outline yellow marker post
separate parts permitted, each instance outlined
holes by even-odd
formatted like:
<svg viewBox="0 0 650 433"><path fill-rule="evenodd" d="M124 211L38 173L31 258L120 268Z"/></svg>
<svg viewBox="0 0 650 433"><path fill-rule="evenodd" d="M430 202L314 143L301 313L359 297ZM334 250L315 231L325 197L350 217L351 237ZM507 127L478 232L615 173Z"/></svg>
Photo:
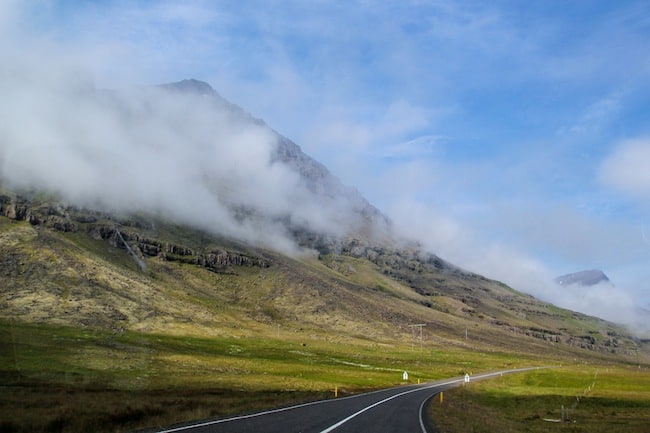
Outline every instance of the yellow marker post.
<svg viewBox="0 0 650 433"><path fill-rule="evenodd" d="M334 393L334 397L337 398L338 396L338 388L339 387L335 386Z"/></svg>
<svg viewBox="0 0 650 433"><path fill-rule="evenodd" d="M443 392L440 392L439 396L440 404L442 404L444 400L444 397Z"/></svg>

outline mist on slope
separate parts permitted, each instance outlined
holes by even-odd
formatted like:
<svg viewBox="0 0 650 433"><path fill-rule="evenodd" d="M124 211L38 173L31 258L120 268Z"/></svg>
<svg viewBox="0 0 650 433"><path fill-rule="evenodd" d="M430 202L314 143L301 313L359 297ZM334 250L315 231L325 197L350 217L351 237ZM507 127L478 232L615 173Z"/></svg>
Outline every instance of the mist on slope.
<svg viewBox="0 0 650 433"><path fill-rule="evenodd" d="M107 55L102 49L83 52L83 44L63 46L39 38L24 22L20 24L22 3L14 0L0 4L0 52L3 56L0 72L0 180L17 187L46 189L58 192L71 203L128 212L135 210L156 213L172 219L285 251L295 251L295 245L287 230L287 222L324 233L343 234L353 225L351 203L313 194L296 170L272 158L279 137L262 124L244 121L225 105L201 95L166 91L151 86L103 92L94 88L90 72L93 64L105 64L124 57ZM561 306L629 324L637 323L633 303L624 292L571 293L551 282L557 275L536 259L505 245L485 244L471 229L435 210L412 206L408 203L397 203L389 212L409 239L416 239L428 250L459 266L505 282L515 288ZM603 305L620 307L603 309Z"/></svg>
<svg viewBox="0 0 650 433"><path fill-rule="evenodd" d="M465 269L502 282L519 291L533 295L539 299L570 310L584 313L627 326L634 333L641 336L650 336L650 312L639 307L639 302L629 291L620 288L609 282L590 286L571 285L565 286L558 284L554 279L559 276L541 261L513 247L497 243L481 242L479 233L459 221L446 217L438 210L404 199L388 211L401 234L406 237L418 240L424 248Z"/></svg>
<svg viewBox="0 0 650 433"><path fill-rule="evenodd" d="M56 192L72 204L123 212L143 211L288 253L298 250L287 228L292 226L335 235L343 235L352 230L355 210L344 200L315 194L305 184L297 170L272 157L280 137L260 121L256 122L213 94L151 86L136 87L124 90L97 90L82 69L74 65L56 63L44 68L32 59L18 56L0 75L0 115L5 121L0 131L0 180L14 187L34 188ZM478 242L476 235L456 221L444 218L440 213L413 203L403 202L390 211L400 225L403 238L417 239L424 248L464 268L507 283L513 287L559 306L605 318L647 333L647 321L627 294L608 287L570 290L553 282L554 274L539 261L501 245L484 245Z"/></svg>
<svg viewBox="0 0 650 433"><path fill-rule="evenodd" d="M43 65L19 55L0 74L0 115L4 121L0 133L0 179L13 187L42 189L55 192L70 203L123 212L143 211L160 214L171 219L287 252L296 248L287 232L287 226L305 228L322 233L340 235L351 229L352 211L345 200L314 194L294 168L273 158L279 136L261 122L256 122L213 94L152 87L141 87L118 91L96 90L79 70L62 64Z"/></svg>

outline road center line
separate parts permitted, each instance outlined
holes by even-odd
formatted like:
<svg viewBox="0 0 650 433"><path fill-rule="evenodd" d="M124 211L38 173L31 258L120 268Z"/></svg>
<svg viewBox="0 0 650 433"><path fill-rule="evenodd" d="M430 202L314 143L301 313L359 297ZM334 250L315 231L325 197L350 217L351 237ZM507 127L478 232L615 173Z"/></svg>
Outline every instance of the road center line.
<svg viewBox="0 0 650 433"><path fill-rule="evenodd" d="M347 396L336 399L322 400L295 405L291 406L243 415L221 419L214 420L173 428L158 431L157 433L172 433L184 431L188 431L193 429L245 419L253 418L270 414L288 411L314 405L321 404L321 403L325 404L338 401L357 398L363 395L378 393L385 391L385 389L381 389L364 394Z"/></svg>
<svg viewBox="0 0 650 433"><path fill-rule="evenodd" d="M328 433L334 430L352 419L365 412L375 407L391 400L411 393L433 388L444 386L457 383L462 381L462 379L458 379L450 381L436 384L409 390L392 396L377 402L366 407L360 410L344 419L320 432L321 433Z"/></svg>
<svg viewBox="0 0 650 433"><path fill-rule="evenodd" d="M379 393L386 390L377 390L365 394L355 395L334 399L317 401L266 411L250 414L192 424L158 431L158 433L171 433L191 430L197 428L250 418L252 418L274 413L283 412L308 406L324 403L336 402L341 400L358 398L364 395ZM463 378L440 383L434 384L413 389L397 394L375 403L351 415L343 420L320 432L321 433L326 433L330 432L351 419L370 409L393 399L410 393L442 386L463 382ZM523 369L509 370L505 371L474 376L473 379L480 379L502 374L533 369L531 368L525 368Z"/></svg>

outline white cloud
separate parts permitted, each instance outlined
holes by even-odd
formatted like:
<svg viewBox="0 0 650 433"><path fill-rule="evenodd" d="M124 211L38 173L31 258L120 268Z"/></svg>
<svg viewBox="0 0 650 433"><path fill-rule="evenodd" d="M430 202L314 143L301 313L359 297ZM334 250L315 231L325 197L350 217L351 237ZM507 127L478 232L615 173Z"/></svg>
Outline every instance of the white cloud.
<svg viewBox="0 0 650 433"><path fill-rule="evenodd" d="M646 200L650 197L650 139L646 138L640 138L640 139L628 140L617 145L612 154L607 157L603 163L601 169L601 179L607 185L633 197Z"/></svg>
<svg viewBox="0 0 650 433"><path fill-rule="evenodd" d="M440 153L440 143L445 140L445 136L425 135L410 140L387 146L379 151L379 157L386 158L391 158L410 161L434 157L438 153Z"/></svg>
<svg viewBox="0 0 650 433"><path fill-rule="evenodd" d="M358 156L356 152L372 152L379 147L392 145L402 137L410 135L430 125L432 115L429 110L422 107L415 106L403 100L396 100L383 107L366 107L359 105L346 106L328 105L322 107L317 123L312 125L307 140L312 148L335 146L342 149L352 150L352 156Z"/></svg>
<svg viewBox="0 0 650 433"><path fill-rule="evenodd" d="M598 133L607 127L612 120L620 113L623 97L623 93L618 91L599 99L595 102L589 105L580 116L576 123L569 127L565 127L560 130L560 134L570 133L579 134Z"/></svg>
<svg viewBox="0 0 650 433"><path fill-rule="evenodd" d="M79 205L98 205L110 210L155 212L178 221L285 250L293 246L284 224L275 221L288 219L296 225L327 233L344 234L358 216L352 216L348 197L315 196L302 181L298 173L287 165L273 160L272 154L277 144L277 136L265 125L251 121L239 112L211 97L150 87L136 87L114 91L97 91L86 77L84 59L77 60L66 48L52 43L40 43L28 35L21 35L20 48L0 44L7 63L0 71L0 116L4 120L0 130L0 179L14 186L39 188L58 192L67 200ZM242 207L253 212L252 218L241 220L234 212Z"/></svg>
<svg viewBox="0 0 650 433"><path fill-rule="evenodd" d="M643 288L628 281L620 281L624 284L616 287L609 284L588 287L576 286L566 287L557 285L553 280L557 275L541 261L526 253L526 249L517 249L511 244L485 241L471 228L445 215L443 211L406 199L397 203L390 213L401 233L411 239L417 240L426 248L454 264L487 277L501 281L516 289L558 306L598 317L628 326L632 330L642 335L650 332L649 316L637 308L647 301L648 294ZM584 244L575 247L582 249L584 253L591 248L615 248L606 240L595 237ZM579 242L570 233L578 227L568 224L562 229L568 243ZM614 271L626 272L625 262L615 266ZM538 235L553 235L543 229ZM620 249L612 249L611 254L615 256ZM617 235L613 233L607 236L611 239ZM572 269L571 272L583 269Z"/></svg>
<svg viewBox="0 0 650 433"><path fill-rule="evenodd" d="M434 252L444 259L473 272L506 282L516 289L537 295L554 277L542 263L520 251L499 243L486 241L470 226L448 216L443 210L407 198L396 202L389 212L401 232L407 237L418 241L428 250Z"/></svg>
<svg viewBox="0 0 650 433"><path fill-rule="evenodd" d="M547 287L544 299L556 305L576 311L579 311L617 323L625 325L640 335L648 335L650 328L649 315L639 309L639 299L626 291L615 287L608 283L602 283L591 286L582 286L578 285L564 286L555 285Z"/></svg>

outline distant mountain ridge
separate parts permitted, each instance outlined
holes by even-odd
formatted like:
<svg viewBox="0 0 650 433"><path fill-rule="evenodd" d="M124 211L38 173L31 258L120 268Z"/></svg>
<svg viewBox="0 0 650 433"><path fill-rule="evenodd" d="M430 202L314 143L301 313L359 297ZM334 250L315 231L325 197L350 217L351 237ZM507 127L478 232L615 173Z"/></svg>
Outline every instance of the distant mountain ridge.
<svg viewBox="0 0 650 433"><path fill-rule="evenodd" d="M563 286L578 285L585 286L591 286L603 283L607 283L612 284L610 280L602 270L586 270L567 274L557 277L554 281Z"/></svg>

